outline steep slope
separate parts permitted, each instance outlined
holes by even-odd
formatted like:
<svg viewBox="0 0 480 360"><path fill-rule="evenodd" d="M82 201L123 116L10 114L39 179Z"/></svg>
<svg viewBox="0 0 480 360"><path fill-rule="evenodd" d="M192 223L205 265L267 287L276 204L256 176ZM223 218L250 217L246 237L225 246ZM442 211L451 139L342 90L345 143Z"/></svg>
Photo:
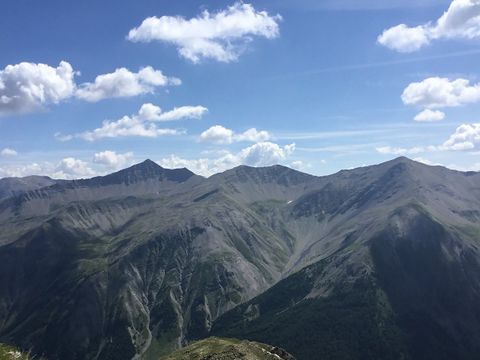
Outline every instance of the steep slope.
<svg viewBox="0 0 480 360"><path fill-rule="evenodd" d="M324 222L332 212L341 220L335 222L335 231L326 229L326 236L318 233L319 240L309 245L307 255L313 253L312 265L288 277L261 295L225 314L215 321L212 334L244 338L281 345L300 359L396 359L400 358L475 359L480 349L480 243L476 209L480 208L478 174L453 172L442 168L431 168L402 159L370 169L368 173L377 172L376 180L364 188L359 184L353 193L328 210L332 204L330 195L315 192L314 201L309 194L295 205L306 210L305 215L317 214L317 221ZM365 169L359 169L349 174L362 177ZM305 201L311 202L312 206L305 206Z"/></svg>
<svg viewBox="0 0 480 360"><path fill-rule="evenodd" d="M187 187L202 179L186 169L164 169L152 161L147 160L139 164L103 177L68 181L56 181L53 185L24 192L0 201L0 222L2 229L0 236L0 245L8 243L9 239L16 239L28 232L40 226L46 221L62 211L63 207L67 207L80 203L84 204L89 201L96 202L106 199L120 199L132 196L139 196L143 197L150 196L157 197L164 193L170 192L181 184L187 184ZM103 224L113 227L121 225L114 222L110 224Z"/></svg>
<svg viewBox="0 0 480 360"><path fill-rule="evenodd" d="M194 175L186 169L166 170L149 161L105 177L65 182L5 199L0 206L0 339L54 359L153 359L212 333L256 340L285 348L300 359L389 358L425 358L426 351L434 349L435 355L468 358L476 354L480 324L478 313L479 293L480 175L427 166L401 158L383 164L346 171L324 177L315 177L280 166L264 168L239 167L207 179Z"/></svg>
<svg viewBox="0 0 480 360"><path fill-rule="evenodd" d="M261 222L257 214L233 199L215 183L206 182L201 178L195 177L173 185L162 180L157 184L148 176L146 181L135 182L131 191L137 195L107 197L112 182L101 179L77 181L43 190L40 198L48 202L48 212L41 209L38 216L31 216L37 198L21 197L22 203L1 228L13 228L17 232L3 233L5 246L0 248L1 337L48 355L49 359L93 358L106 359L130 359L137 353L146 353L144 357L153 358L180 346L186 341L206 336L214 319L227 310L261 292L279 279L290 252L289 245ZM69 201L72 196L77 196L80 188L86 200ZM104 199L90 200L101 191ZM138 194L139 189L144 189L144 194ZM106 184L99 189L97 183Z"/></svg>

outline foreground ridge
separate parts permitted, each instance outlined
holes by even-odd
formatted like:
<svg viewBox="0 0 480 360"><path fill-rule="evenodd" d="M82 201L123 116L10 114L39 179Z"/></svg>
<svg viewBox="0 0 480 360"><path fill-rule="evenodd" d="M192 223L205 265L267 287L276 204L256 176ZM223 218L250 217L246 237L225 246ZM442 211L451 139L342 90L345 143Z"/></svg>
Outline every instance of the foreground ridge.
<svg viewBox="0 0 480 360"><path fill-rule="evenodd" d="M282 349L259 343L247 341L243 341L232 339L218 338L213 337L196 342L182 349L159 359L161 360L221 360L234 359L257 360L295 360L295 358Z"/></svg>

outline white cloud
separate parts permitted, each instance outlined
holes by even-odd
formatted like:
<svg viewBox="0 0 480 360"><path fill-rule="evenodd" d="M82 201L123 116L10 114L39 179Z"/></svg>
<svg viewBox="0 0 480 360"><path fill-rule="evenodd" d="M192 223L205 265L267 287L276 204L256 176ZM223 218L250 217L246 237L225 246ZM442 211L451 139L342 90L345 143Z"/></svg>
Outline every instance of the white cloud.
<svg viewBox="0 0 480 360"><path fill-rule="evenodd" d="M440 121L444 119L446 114L442 112L437 110L426 109L414 116L414 120L420 122L429 122Z"/></svg>
<svg viewBox="0 0 480 360"><path fill-rule="evenodd" d="M122 168L131 164L133 159L133 152L129 152L122 154L117 153L114 151L107 150L102 152L96 153L94 154L93 163L101 164L111 169L118 169Z"/></svg>
<svg viewBox="0 0 480 360"><path fill-rule="evenodd" d="M218 144L230 144L234 142L264 142L270 139L271 135L266 131L259 131L255 128L251 128L242 133L237 134L232 130L224 127L220 125L215 125L201 133L200 138L201 141L210 142Z"/></svg>
<svg viewBox="0 0 480 360"><path fill-rule="evenodd" d="M7 165L0 168L0 177L21 177L33 175L41 175L59 179L72 179L92 177L99 174L93 170L87 162L71 157L67 157L56 163L46 162L38 163Z"/></svg>
<svg viewBox="0 0 480 360"><path fill-rule="evenodd" d="M403 24L391 28L384 31L377 39L379 43L391 49L402 52L411 52L416 51L432 42L430 41L441 39L476 39L480 38L480 0L453 0L448 9L438 20L415 27L409 27Z"/></svg>
<svg viewBox="0 0 480 360"><path fill-rule="evenodd" d="M425 45L429 43L429 40L425 32L424 27L420 26L411 28L403 24L401 24L394 27L387 29L378 37L377 41L384 46L400 52L412 52L418 50Z"/></svg>
<svg viewBox="0 0 480 360"><path fill-rule="evenodd" d="M435 26L430 29L432 39L449 38L459 38L474 39L480 37L480 0L453 0L448 9L438 20Z"/></svg>
<svg viewBox="0 0 480 360"><path fill-rule="evenodd" d="M46 175L51 173L45 170L46 166L36 163L31 163L33 164L22 165L6 166L0 167L0 177L21 177L31 175ZM50 170L53 168L50 164L49 168Z"/></svg>
<svg viewBox="0 0 480 360"><path fill-rule="evenodd" d="M185 167L199 175L206 176L210 176L216 173L224 171L228 169L239 165L236 161L236 159L231 159L227 156L216 159L205 158L193 159L188 159L182 158L172 154L168 157L162 159L157 162L163 167L172 169L177 168L181 168Z"/></svg>
<svg viewBox="0 0 480 360"><path fill-rule="evenodd" d="M450 135L448 139L443 144L439 145L420 146L408 148L385 146L376 148L377 152L382 154L401 155L406 155L430 152L453 151L475 150L480 143L480 123L475 123L473 124L463 124L457 127L454 133Z"/></svg>
<svg viewBox="0 0 480 360"><path fill-rule="evenodd" d="M238 2L226 9L212 14L206 10L200 15L188 20L180 16L147 17L138 28L131 29L127 37L132 42L150 42L156 40L176 45L179 55L197 64L202 59L212 59L223 62L236 61L247 43L251 41L253 36L257 36L271 39L279 36L279 28L278 24L281 19L280 15L271 16L265 11L256 11L252 5Z"/></svg>
<svg viewBox="0 0 480 360"><path fill-rule="evenodd" d="M212 142L218 144L229 144L233 142L233 137L234 133L233 130L224 127L220 125L215 125L201 133L200 138L201 141L205 141Z"/></svg>
<svg viewBox="0 0 480 360"><path fill-rule="evenodd" d="M271 135L266 131L262 130L263 131L259 131L255 128L251 128L240 134L234 136L234 140L236 141L259 142L264 142L270 139Z"/></svg>
<svg viewBox="0 0 480 360"><path fill-rule="evenodd" d="M172 110L164 113L159 116L159 121L171 121L183 119L198 119L202 118L204 114L208 112L208 109L202 106L184 106L176 108Z"/></svg>
<svg viewBox="0 0 480 360"><path fill-rule="evenodd" d="M305 162L301 160L297 160L292 162L289 164L290 167L299 171L307 171L312 168L312 165L309 163L305 163ZM325 163L324 160L319 161L323 164Z"/></svg>
<svg viewBox="0 0 480 360"><path fill-rule="evenodd" d="M400 155L416 154L424 152L429 149L422 147L403 148L399 147L383 146L385 147L378 147L377 146L376 151L381 154Z"/></svg>
<svg viewBox="0 0 480 360"><path fill-rule="evenodd" d="M172 110L167 112L163 112L161 108L157 106L150 103L147 103L142 105L141 109L139 111L139 118L143 120L156 121L172 121L186 119L199 119L203 117L208 111L207 107L199 106L188 106L176 107Z"/></svg>
<svg viewBox="0 0 480 360"><path fill-rule="evenodd" d="M170 85L180 85L181 81L176 78L171 78L166 76L159 70L155 70L150 65L141 69L136 73L132 72L125 68L116 69L114 72L97 76L93 83L85 83L79 86L76 95L80 99L91 102L96 102L106 98L130 97L153 92L156 87L162 87Z"/></svg>
<svg viewBox="0 0 480 360"><path fill-rule="evenodd" d="M209 176L216 173L221 172L239 165L260 166L267 166L285 162L291 156L295 149L295 144L286 145L282 147L277 144L269 142L262 142L243 149L237 153L233 153L226 151L221 153L219 157L213 158L185 159L175 155L162 159L158 163L162 166L168 168L173 168L186 167L198 174L205 176Z"/></svg>
<svg viewBox="0 0 480 360"><path fill-rule="evenodd" d="M456 130L443 145L444 148L448 150L468 150L475 149L476 145L480 143L480 123L473 124L463 124L459 126Z"/></svg>
<svg viewBox="0 0 480 360"><path fill-rule="evenodd" d="M474 171L475 172L479 172L480 170L480 162L477 162L467 165L450 164L445 167L447 167L454 170L466 172ZM438 164L438 165L443 166L445 165Z"/></svg>
<svg viewBox="0 0 480 360"><path fill-rule="evenodd" d="M261 142L244 149L241 151L240 156L244 164L252 166L266 166L275 164L279 163L284 160L294 152L295 148L295 144L292 144L281 147L277 144L269 142Z"/></svg>
<svg viewBox="0 0 480 360"><path fill-rule="evenodd" d="M160 107L150 103L146 103L141 106L141 107L138 113L138 116L140 120L145 120L152 121L159 120L162 110Z"/></svg>
<svg viewBox="0 0 480 360"><path fill-rule="evenodd" d="M52 175L54 178L69 179L89 177L96 175L96 172L90 168L87 162L71 157L68 157L61 160L56 166Z"/></svg>
<svg viewBox="0 0 480 360"><path fill-rule="evenodd" d="M419 157L417 157L412 160L422 163L426 165L433 166L439 165L441 164L435 163L425 158Z"/></svg>
<svg viewBox="0 0 480 360"><path fill-rule="evenodd" d="M4 149L0 151L0 156L5 157L11 157L16 156L19 154L14 149L8 148L4 148Z"/></svg>
<svg viewBox="0 0 480 360"><path fill-rule="evenodd" d="M181 81L177 78L165 76L160 70L156 70L149 66L141 69L136 73L132 72L125 68L120 68L111 73L97 76L94 82L77 85L74 78L77 73L67 61L61 61L57 68L44 64L38 64L26 62L6 66L0 73L0 116L30 113L43 110L52 104L56 104L75 97L84 101L95 102L106 98L125 97L130 97L153 92L156 88L171 85L180 85ZM189 111L194 116L199 113L202 109L179 109L178 111Z"/></svg>
<svg viewBox="0 0 480 360"><path fill-rule="evenodd" d="M432 109L433 108L453 107L480 101L480 84L470 85L469 80L463 79L450 80L447 78L431 77L419 82L415 82L408 85L405 89L402 95L402 100L406 105L419 106Z"/></svg>
<svg viewBox="0 0 480 360"><path fill-rule="evenodd" d="M71 97L75 91L74 72L71 65L67 62L63 61L55 68L45 64L39 64L24 62L18 64L6 66L3 70L0 70L0 115L4 115L28 113L41 110L50 104L56 104Z"/></svg>
<svg viewBox="0 0 480 360"><path fill-rule="evenodd" d="M154 138L167 135L178 135L184 133L181 130L165 128L159 128L154 124L141 121L136 115L132 116L125 116L120 119L115 121L105 120L100 128L74 135L74 137L89 141L93 141L105 138L130 137L145 137Z"/></svg>
<svg viewBox="0 0 480 360"><path fill-rule="evenodd" d="M450 164L447 165L429 160L425 158L419 157L418 158L414 158L413 160L430 166L440 166L448 168L454 170L466 172L471 171L480 171L480 163L474 163L466 165Z"/></svg>
<svg viewBox="0 0 480 360"><path fill-rule="evenodd" d="M185 130L181 129L159 128L155 122L158 121L169 121L178 120L184 118L199 118L208 110L202 106L194 107L189 106L177 108L169 112L163 113L160 107L149 103L142 105L138 113L130 116L125 116L115 121L107 120L103 121L102 126L91 131L86 131L82 133L71 135L55 134L56 138L61 141L68 141L77 138L89 141L93 141L105 138L130 137L146 137L153 138L170 135L180 135L185 133Z"/></svg>

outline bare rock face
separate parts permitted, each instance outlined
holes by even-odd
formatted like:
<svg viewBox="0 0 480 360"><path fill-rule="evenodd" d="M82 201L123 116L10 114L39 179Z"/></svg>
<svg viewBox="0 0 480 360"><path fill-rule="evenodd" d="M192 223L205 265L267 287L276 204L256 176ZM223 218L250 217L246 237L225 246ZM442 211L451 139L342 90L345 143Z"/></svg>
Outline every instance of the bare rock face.
<svg viewBox="0 0 480 360"><path fill-rule="evenodd" d="M149 160L105 177L40 184L9 193L0 203L0 339L52 360L89 359L155 359L211 334L255 340L284 348L299 359L336 358L420 359L434 348L437 358L475 358L480 342L480 175L426 166L401 157L388 163L341 172L327 177L315 177L281 166L262 168L240 167L205 179L185 169L167 170ZM271 353L283 357L281 349L269 349Z"/></svg>

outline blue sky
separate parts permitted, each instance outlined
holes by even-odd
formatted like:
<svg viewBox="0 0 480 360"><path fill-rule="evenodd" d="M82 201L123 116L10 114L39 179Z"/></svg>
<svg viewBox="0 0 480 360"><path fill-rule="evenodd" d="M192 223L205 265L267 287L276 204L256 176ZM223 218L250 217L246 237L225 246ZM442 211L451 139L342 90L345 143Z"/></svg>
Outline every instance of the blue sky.
<svg viewBox="0 0 480 360"><path fill-rule="evenodd" d="M76 2L10 0L3 2L0 20L0 177L39 174L65 178L87 177L106 173L149 158L166 167L186 167L205 176L241 164L260 166L279 163L318 175L330 174L341 169L377 163L402 155L431 164L439 164L462 170L480 170L480 126L477 118L480 108L480 4L479 0L393 1L356 0L328 1L298 0L237 2L233 1L104 1L85 0Z"/></svg>

